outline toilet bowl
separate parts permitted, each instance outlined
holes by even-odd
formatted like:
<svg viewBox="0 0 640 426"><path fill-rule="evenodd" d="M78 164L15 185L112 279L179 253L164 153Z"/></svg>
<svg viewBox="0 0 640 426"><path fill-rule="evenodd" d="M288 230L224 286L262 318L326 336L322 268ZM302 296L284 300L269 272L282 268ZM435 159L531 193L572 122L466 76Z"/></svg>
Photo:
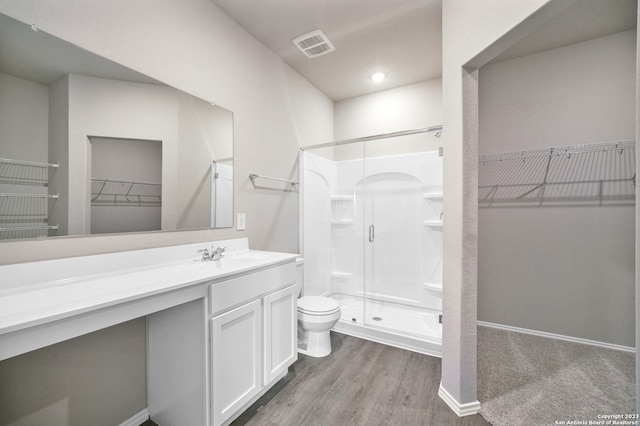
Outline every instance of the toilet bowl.
<svg viewBox="0 0 640 426"><path fill-rule="evenodd" d="M298 319L298 350L299 352L312 357L325 357L331 353L331 346L329 330L335 325L340 318L341 314L341 310L337 301L328 297L316 296L305 296L298 299L297 317Z"/></svg>

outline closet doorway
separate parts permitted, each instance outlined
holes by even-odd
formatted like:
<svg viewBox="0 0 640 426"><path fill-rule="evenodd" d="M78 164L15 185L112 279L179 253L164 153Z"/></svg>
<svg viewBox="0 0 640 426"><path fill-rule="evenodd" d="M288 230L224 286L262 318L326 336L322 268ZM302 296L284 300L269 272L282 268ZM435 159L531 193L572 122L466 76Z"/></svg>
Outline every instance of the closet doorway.
<svg viewBox="0 0 640 426"><path fill-rule="evenodd" d="M155 140L97 137L89 137L91 158L90 234L150 231L161 229L162 188L162 142Z"/></svg>

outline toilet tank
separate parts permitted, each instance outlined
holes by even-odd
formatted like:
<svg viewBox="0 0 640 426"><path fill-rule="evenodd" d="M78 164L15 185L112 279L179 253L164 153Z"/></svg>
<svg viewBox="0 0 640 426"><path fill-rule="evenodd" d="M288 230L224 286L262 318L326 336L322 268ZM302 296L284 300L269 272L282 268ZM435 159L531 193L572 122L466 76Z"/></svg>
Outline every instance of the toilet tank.
<svg viewBox="0 0 640 426"><path fill-rule="evenodd" d="M300 257L296 259L296 295L298 298L302 296L302 293L304 281L304 258Z"/></svg>

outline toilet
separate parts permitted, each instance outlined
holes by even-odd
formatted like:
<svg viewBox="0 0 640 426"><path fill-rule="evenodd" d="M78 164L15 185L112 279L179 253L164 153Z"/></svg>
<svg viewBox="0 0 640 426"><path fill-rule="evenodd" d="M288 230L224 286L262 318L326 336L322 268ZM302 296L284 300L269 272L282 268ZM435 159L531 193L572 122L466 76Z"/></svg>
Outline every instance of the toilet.
<svg viewBox="0 0 640 426"><path fill-rule="evenodd" d="M341 310L337 301L328 297L318 296L306 296L300 297L302 292L304 276L303 271L303 259L298 259L297 264L297 278L296 283L298 298L297 303L298 333L298 352L313 357L323 357L328 356L331 352L331 344L329 331L337 322L340 318L341 314Z"/></svg>

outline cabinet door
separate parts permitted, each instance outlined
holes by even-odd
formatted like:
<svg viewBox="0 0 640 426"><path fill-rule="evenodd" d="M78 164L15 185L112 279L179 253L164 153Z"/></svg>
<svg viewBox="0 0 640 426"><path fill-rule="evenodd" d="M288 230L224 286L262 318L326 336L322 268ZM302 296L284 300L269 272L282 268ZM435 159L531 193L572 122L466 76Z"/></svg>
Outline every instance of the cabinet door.
<svg viewBox="0 0 640 426"><path fill-rule="evenodd" d="M214 426L218 426L235 413L262 389L262 343L261 300L256 300L233 310L217 316L211 319L212 400L213 422Z"/></svg>
<svg viewBox="0 0 640 426"><path fill-rule="evenodd" d="M266 386L277 376L284 371L297 359L297 320L295 286L291 286L270 294L264 297L265 365L264 378Z"/></svg>

